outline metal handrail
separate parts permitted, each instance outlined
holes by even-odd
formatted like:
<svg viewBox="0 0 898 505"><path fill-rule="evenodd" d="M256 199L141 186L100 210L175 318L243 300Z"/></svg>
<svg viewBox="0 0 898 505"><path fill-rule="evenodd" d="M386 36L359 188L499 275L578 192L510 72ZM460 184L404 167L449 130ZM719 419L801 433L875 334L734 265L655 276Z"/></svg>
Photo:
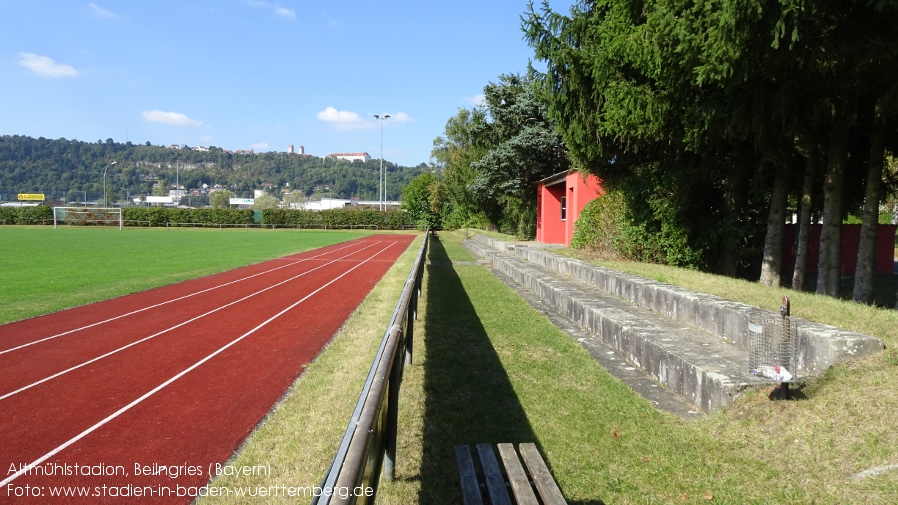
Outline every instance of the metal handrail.
<svg viewBox="0 0 898 505"><path fill-rule="evenodd" d="M421 291L430 232L426 229L424 239L370 369L367 378L334 459L320 486L320 492L312 501L312 505L373 503L382 468L386 481L392 481L394 477L399 392L404 366L412 361L412 345L418 301Z"/></svg>

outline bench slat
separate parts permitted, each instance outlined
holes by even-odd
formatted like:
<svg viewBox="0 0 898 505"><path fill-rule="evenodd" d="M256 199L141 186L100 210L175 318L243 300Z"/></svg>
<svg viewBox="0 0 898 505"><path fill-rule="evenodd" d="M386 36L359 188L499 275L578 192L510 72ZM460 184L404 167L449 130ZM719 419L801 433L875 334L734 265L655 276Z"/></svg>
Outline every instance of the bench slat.
<svg viewBox="0 0 898 505"><path fill-rule="evenodd" d="M519 450L543 502L546 505L558 505L567 504L559 488L552 477L542 457L533 443L523 443L519 445Z"/></svg>
<svg viewBox="0 0 898 505"><path fill-rule="evenodd" d="M469 446L465 445L459 445L455 447L456 458L459 474L459 483L462 495L462 500L464 505L483 505L480 489Z"/></svg>
<svg viewBox="0 0 898 505"><path fill-rule="evenodd" d="M482 467L488 494L492 505L511 505L511 500L506 488L503 477L494 453L490 444L477 444L476 447Z"/></svg>
<svg viewBox="0 0 898 505"><path fill-rule="evenodd" d="M513 445L509 443L501 443L497 445L513 494L518 505L539 505L528 478L521 464Z"/></svg>

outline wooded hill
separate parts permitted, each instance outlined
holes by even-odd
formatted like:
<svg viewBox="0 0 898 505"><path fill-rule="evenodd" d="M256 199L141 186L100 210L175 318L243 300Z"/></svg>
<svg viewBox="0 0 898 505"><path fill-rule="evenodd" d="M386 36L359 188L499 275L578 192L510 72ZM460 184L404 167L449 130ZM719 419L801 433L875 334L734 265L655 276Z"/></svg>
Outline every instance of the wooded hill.
<svg viewBox="0 0 898 505"><path fill-rule="evenodd" d="M117 163L107 169L106 182L109 203L140 195L168 194L178 180L182 188L187 190L219 184L226 187L239 197L251 197L253 190L267 188L278 194L282 189L297 190L309 196L318 188L329 187L331 196L338 198L358 197L363 200L377 200L380 159L367 162L342 160L281 152L251 153L231 153L215 146L202 151L187 148L175 149L147 144L117 143L110 139L93 143L61 138L56 140L7 135L0 137L0 194L3 202L16 200L18 193L44 193L48 199L59 201L103 200L103 171L112 161ZM387 200L398 200L404 185L427 168L424 163L416 167L404 167L384 161Z"/></svg>

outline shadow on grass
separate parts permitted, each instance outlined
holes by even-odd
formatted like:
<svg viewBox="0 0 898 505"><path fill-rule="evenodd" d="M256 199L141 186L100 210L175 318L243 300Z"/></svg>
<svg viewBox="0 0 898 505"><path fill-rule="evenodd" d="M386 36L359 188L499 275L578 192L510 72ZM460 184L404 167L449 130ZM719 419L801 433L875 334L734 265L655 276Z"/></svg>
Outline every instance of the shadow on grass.
<svg viewBox="0 0 898 505"><path fill-rule="evenodd" d="M424 372L425 410L423 424L423 453L420 473L421 485L420 504L459 503L458 476L453 447L461 444L538 442L509 379L447 252L437 235L430 244L428 269L427 316L424 323L427 337L426 364Z"/></svg>

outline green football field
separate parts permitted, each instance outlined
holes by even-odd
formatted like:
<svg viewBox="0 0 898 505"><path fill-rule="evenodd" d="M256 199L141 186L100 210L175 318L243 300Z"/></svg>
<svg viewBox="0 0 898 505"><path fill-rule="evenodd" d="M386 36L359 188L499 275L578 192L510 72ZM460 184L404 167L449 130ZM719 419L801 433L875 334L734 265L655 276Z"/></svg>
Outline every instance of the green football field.
<svg viewBox="0 0 898 505"><path fill-rule="evenodd" d="M353 239L370 234L366 231L281 230L243 229L132 228L62 227L55 229L48 227L0 227L0 324L206 275L286 255Z"/></svg>

